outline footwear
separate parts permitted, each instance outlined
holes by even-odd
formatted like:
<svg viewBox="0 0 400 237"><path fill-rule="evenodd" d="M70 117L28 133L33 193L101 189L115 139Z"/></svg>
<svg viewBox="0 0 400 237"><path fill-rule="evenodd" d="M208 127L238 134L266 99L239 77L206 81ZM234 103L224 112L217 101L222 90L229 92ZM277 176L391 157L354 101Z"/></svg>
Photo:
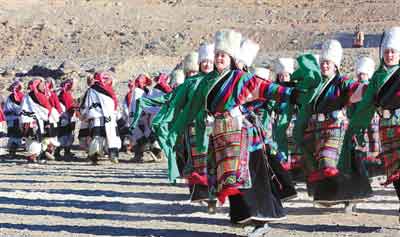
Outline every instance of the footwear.
<svg viewBox="0 0 400 237"><path fill-rule="evenodd" d="M157 161L161 161L163 158L163 154L161 149L153 147L151 150L151 153L155 156Z"/></svg>
<svg viewBox="0 0 400 237"><path fill-rule="evenodd" d="M92 165L98 165L98 157L96 153L95 155L89 156L88 157L89 160L91 161Z"/></svg>
<svg viewBox="0 0 400 237"><path fill-rule="evenodd" d="M73 155L71 151L71 148L65 148L64 151L64 155L63 157L64 161L70 162L77 161L78 161L78 158Z"/></svg>
<svg viewBox="0 0 400 237"><path fill-rule="evenodd" d="M112 163L117 164L119 163L118 159L117 155L118 157L118 153L114 151L110 151L109 154L109 158Z"/></svg>
<svg viewBox="0 0 400 237"><path fill-rule="evenodd" d="M269 232L271 229L267 223L262 226L257 226L252 232L248 234L248 237L261 237L265 234Z"/></svg>
<svg viewBox="0 0 400 237"><path fill-rule="evenodd" d="M135 150L134 156L132 160L133 162L138 163L142 163L144 162L143 158L144 154L140 149L138 146L135 146L136 149Z"/></svg>
<svg viewBox="0 0 400 237"><path fill-rule="evenodd" d="M53 156L50 152L46 151L44 154L45 158L48 160L56 160L55 156Z"/></svg>
<svg viewBox="0 0 400 237"><path fill-rule="evenodd" d="M216 201L212 200L211 200L207 202L208 204L208 213L211 214L215 214L216 212Z"/></svg>
<svg viewBox="0 0 400 237"><path fill-rule="evenodd" d="M115 164L118 164L119 162L117 158L115 157L110 157L110 161Z"/></svg>
<svg viewBox="0 0 400 237"><path fill-rule="evenodd" d="M57 147L54 152L54 156L57 161L61 161L62 160L61 156L60 152L61 154L61 148L59 147Z"/></svg>
<svg viewBox="0 0 400 237"><path fill-rule="evenodd" d="M32 156L28 156L27 158L27 162L30 163L37 163L37 157L33 155Z"/></svg>

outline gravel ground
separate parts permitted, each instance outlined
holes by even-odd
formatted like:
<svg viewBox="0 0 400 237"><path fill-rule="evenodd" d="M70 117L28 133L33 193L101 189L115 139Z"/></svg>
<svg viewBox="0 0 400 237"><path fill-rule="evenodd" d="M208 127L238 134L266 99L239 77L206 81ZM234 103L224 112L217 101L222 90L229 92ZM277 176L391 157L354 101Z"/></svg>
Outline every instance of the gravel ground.
<svg viewBox="0 0 400 237"><path fill-rule="evenodd" d="M93 166L86 162L59 162L53 161L45 165L27 164L21 159L3 159L0 165L0 236L52 236L163 236L167 237L188 236L245 236L244 229L230 225L227 206L218 207L218 214L212 215L206 213L206 206L188 202L188 189L183 182L173 186L168 183L166 176L166 163L147 163L139 164L129 162L127 154L123 156L119 165L112 164L107 160L103 160L99 166ZM312 201L306 194L304 184L297 184L298 198L285 203L289 214L287 220L271 224L272 229L266 236L321 236L325 237L348 236L400 236L397 213L398 204L393 188L380 186L375 179L374 186L375 195L366 202L358 205L357 214L343 214L342 207L324 208L314 207ZM78 153L82 158L83 154Z"/></svg>

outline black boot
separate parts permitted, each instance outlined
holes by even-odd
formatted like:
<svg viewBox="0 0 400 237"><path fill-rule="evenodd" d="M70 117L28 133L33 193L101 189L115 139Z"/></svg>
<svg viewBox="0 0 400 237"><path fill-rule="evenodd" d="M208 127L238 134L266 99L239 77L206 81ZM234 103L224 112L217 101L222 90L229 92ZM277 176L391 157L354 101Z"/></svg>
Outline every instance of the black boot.
<svg viewBox="0 0 400 237"><path fill-rule="evenodd" d="M137 142L137 143L134 148L134 153L133 162L139 163L143 163L144 162L143 157L144 157L145 143L145 139L139 139Z"/></svg>
<svg viewBox="0 0 400 237"><path fill-rule="evenodd" d="M58 146L55 150L54 155L57 161L62 161L63 159L61 155L61 148L59 147Z"/></svg>
<svg viewBox="0 0 400 237"><path fill-rule="evenodd" d="M96 154L94 155L88 156L88 159L91 161L92 165L98 165L98 155Z"/></svg>
<svg viewBox="0 0 400 237"><path fill-rule="evenodd" d="M110 150L109 153L109 157L111 162L115 164L118 164L119 163L118 158L118 151L112 150Z"/></svg>
<svg viewBox="0 0 400 237"><path fill-rule="evenodd" d="M13 158L16 156L17 145L14 143L13 142L10 146L9 151L8 158L12 159Z"/></svg>
<svg viewBox="0 0 400 237"><path fill-rule="evenodd" d="M42 151L38 157L37 158L37 163L42 164L46 164L47 162L47 158L45 152L47 151Z"/></svg>
<svg viewBox="0 0 400 237"><path fill-rule="evenodd" d="M76 161L77 161L77 158L72 154L71 149L70 147L66 147L65 149L64 147L64 157L65 161L71 162Z"/></svg>

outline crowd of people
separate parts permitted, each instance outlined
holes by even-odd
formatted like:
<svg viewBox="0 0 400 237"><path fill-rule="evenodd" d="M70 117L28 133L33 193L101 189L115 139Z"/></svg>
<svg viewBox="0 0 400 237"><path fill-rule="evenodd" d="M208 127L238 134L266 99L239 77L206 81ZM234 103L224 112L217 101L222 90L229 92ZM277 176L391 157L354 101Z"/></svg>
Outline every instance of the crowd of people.
<svg viewBox="0 0 400 237"><path fill-rule="evenodd" d="M74 98L75 79L67 78L57 85L53 79L36 77L31 80L26 91L21 81L15 80L9 88L10 93L3 106L0 115L2 134L8 137L8 150L12 157L20 147L26 148L28 162L41 162L54 159L65 160L75 159L70 149L74 141L75 124L79 124L79 145L86 151L89 162L97 164L100 157L107 155L111 162L118 163L119 151L133 151L132 162L143 162L143 155L146 151L157 161L167 158L169 181L174 182L180 177L187 179L190 201L207 203L209 213L215 213L218 200L221 204L228 200L230 220L233 224L249 226L249 236L260 236L268 230L268 223L287 218L282 202L297 197L294 182L306 182L308 194L321 206L344 204L346 213L356 211L356 203L373 196L369 178L379 175L387 174L385 185L393 184L400 200L400 47L400 27L394 27L384 31L376 68L373 58L364 56L356 59L354 76L343 75L341 68L343 49L338 40L328 40L323 43L320 54L306 53L295 59L287 57L278 58L269 68L252 65L260 48L258 44L234 30L223 30L216 32L213 43L202 43L196 51L189 53L170 75L160 73L154 79L143 73L128 82L129 91L120 104L113 86L115 77L111 71L100 71L87 78L87 90L81 98Z"/></svg>

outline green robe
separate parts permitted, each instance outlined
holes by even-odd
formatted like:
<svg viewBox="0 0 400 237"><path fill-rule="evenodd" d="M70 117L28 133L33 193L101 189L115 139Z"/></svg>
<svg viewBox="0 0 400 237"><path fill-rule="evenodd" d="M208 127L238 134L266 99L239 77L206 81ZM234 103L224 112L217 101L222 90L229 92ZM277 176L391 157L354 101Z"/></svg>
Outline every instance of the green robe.
<svg viewBox="0 0 400 237"><path fill-rule="evenodd" d="M387 81L393 73L400 68L400 65L392 66L394 67L386 68L382 62L377 71L373 75L363 96L361 101L357 104L355 110L352 114L349 124L349 126L346 132L345 137L344 146L342 150L340 161L340 167L345 171L350 170L350 163L351 157L353 153L354 145L352 141L353 136L356 135L359 143L363 143L363 138L364 130L368 128L375 113L377 109L375 98L378 91Z"/></svg>
<svg viewBox="0 0 400 237"><path fill-rule="evenodd" d="M136 126L144 106L161 106L160 110L154 118L152 122L152 129L157 136L158 141L165 154L168 159L168 177L170 182L174 183L179 176L179 172L176 161L176 155L175 144L177 140L177 136L182 133L184 128L187 126L188 122L184 124L176 121L181 117L186 117L189 122L193 120L193 118L188 107L191 104L198 86L202 80L207 80L217 75L213 72L208 74L200 73L195 76L186 79L184 83L177 87L173 92L157 98L156 99L140 98L136 108L135 114L131 128ZM205 133L205 125L203 129L196 128L196 134ZM206 150L206 146L201 149Z"/></svg>

